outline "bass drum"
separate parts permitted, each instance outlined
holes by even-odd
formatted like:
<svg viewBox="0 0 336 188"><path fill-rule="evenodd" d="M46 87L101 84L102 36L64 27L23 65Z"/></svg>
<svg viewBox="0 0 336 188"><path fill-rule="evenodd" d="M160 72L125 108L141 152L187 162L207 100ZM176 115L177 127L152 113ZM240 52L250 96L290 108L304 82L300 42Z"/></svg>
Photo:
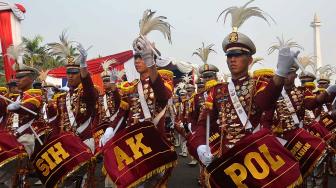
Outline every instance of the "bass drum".
<svg viewBox="0 0 336 188"><path fill-rule="evenodd" d="M236 143L235 146L223 153L219 158L215 158L213 162L208 166L206 168L206 182L208 182L209 186L213 188L232 187L257 187L272 188L295 187L302 183L302 179L299 165L291 153L283 147L272 133L269 130L263 129L245 137Z"/></svg>
<svg viewBox="0 0 336 188"><path fill-rule="evenodd" d="M14 176L18 171L18 170L27 165L28 159L28 155L25 150L23 145L17 141L17 138L9 132L5 130L0 130L0 182L4 182L8 180Z"/></svg>
<svg viewBox="0 0 336 188"><path fill-rule="evenodd" d="M300 166L301 172L304 178L310 175L313 169L321 163L327 154L327 145L323 139L316 136L311 135L309 132L302 128L299 128L285 133L284 132L283 137L287 142L285 146L299 162Z"/></svg>
<svg viewBox="0 0 336 188"><path fill-rule="evenodd" d="M64 132L56 136L49 139L41 148L41 150L35 150L31 158L32 164L36 171L37 175L45 187L53 187L57 186L61 187L69 185L76 181L81 179L88 171L91 163L91 160L93 156L91 150L82 142L80 138L76 136L71 132Z"/></svg>

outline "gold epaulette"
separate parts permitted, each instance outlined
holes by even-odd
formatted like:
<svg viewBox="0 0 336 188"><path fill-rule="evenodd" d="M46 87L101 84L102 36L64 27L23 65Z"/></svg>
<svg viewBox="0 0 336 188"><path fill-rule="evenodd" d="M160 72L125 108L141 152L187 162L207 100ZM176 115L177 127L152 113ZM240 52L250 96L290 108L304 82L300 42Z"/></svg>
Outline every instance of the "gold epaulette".
<svg viewBox="0 0 336 188"><path fill-rule="evenodd" d="M166 78L172 80L174 76L174 73L172 71L164 69L160 69L159 71L158 69L158 72L160 75L161 76L164 78Z"/></svg>
<svg viewBox="0 0 336 188"><path fill-rule="evenodd" d="M14 93L10 93L9 92L8 97L18 97L20 95L15 93Z"/></svg>
<svg viewBox="0 0 336 188"><path fill-rule="evenodd" d="M205 89L207 90L217 85L218 84L220 83L216 80L209 80L211 81L207 81L205 84Z"/></svg>
<svg viewBox="0 0 336 188"><path fill-rule="evenodd" d="M305 88L309 88L313 90L314 88L315 90L316 86L314 82L306 82L304 85Z"/></svg>
<svg viewBox="0 0 336 188"><path fill-rule="evenodd" d="M128 110L129 108L129 104L123 100L121 100L119 108L120 108L124 110Z"/></svg>
<svg viewBox="0 0 336 188"><path fill-rule="evenodd" d="M253 73L253 78L266 77L270 77L274 76L274 70L272 69L258 69L260 70L255 70Z"/></svg>
<svg viewBox="0 0 336 188"><path fill-rule="evenodd" d="M0 92L8 92L8 89L5 87L0 87Z"/></svg>
<svg viewBox="0 0 336 188"><path fill-rule="evenodd" d="M160 69L162 70L158 70L158 72L163 80L164 82L164 84L166 87L167 88L172 92L173 90L173 81L174 73L172 71L164 69Z"/></svg>
<svg viewBox="0 0 336 188"><path fill-rule="evenodd" d="M127 94L134 92L135 88L135 87L139 81L138 79L135 80L131 82L128 82L126 81L122 83L121 82L120 88L122 92L124 95Z"/></svg>
<svg viewBox="0 0 336 188"><path fill-rule="evenodd" d="M33 95L42 95L42 90L40 89L30 89L26 91L28 94Z"/></svg>
<svg viewBox="0 0 336 188"><path fill-rule="evenodd" d="M59 92L61 93L57 93L53 95L52 99L55 100L56 100L60 97L66 95L66 92Z"/></svg>

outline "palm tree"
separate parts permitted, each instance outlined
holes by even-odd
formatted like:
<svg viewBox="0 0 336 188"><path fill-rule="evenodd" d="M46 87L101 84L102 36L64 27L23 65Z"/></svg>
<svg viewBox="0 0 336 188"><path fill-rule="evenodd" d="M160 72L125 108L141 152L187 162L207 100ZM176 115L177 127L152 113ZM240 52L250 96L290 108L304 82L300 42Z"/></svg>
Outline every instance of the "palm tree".
<svg viewBox="0 0 336 188"><path fill-rule="evenodd" d="M297 42L293 41L292 40L292 39L285 40L283 36L280 38L281 37L276 37L278 41L273 43L273 44L268 50L268 55L272 54L275 50L279 50L283 48L289 47L290 48L298 48L303 50L303 47L298 44Z"/></svg>
<svg viewBox="0 0 336 188"><path fill-rule="evenodd" d="M26 53L24 54L24 58L27 64L34 67L39 68L44 64L43 57L44 57L46 52L46 48L41 44L43 40L43 38L39 35L38 35L31 39L24 37L23 38L23 44L25 45L26 49Z"/></svg>
<svg viewBox="0 0 336 188"><path fill-rule="evenodd" d="M205 47L205 45L203 41L202 43L202 47L197 49L196 50L192 55L198 55L196 56L200 57L204 64L207 64L208 57L211 52L217 53L216 52L213 48L214 44L211 44Z"/></svg>
<svg viewBox="0 0 336 188"><path fill-rule="evenodd" d="M231 25L233 29L233 32L237 32L238 28L247 20L252 17L258 17L262 19L268 23L269 24L270 24L269 19L267 18L269 18L274 22L276 21L268 14L264 11L262 10L258 7L247 7L248 5L254 1L255 0L251 0L247 2L247 3L240 7L235 6L231 7L228 8L221 12L221 13L218 17L217 22L220 18L220 17L224 16L224 22L225 24L228 15L231 15L231 19L232 19Z"/></svg>

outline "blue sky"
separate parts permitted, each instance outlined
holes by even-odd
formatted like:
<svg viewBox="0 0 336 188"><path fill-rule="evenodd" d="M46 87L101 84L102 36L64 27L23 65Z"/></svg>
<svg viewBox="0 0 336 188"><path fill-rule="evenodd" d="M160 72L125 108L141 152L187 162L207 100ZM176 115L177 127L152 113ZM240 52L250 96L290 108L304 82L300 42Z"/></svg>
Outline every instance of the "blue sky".
<svg viewBox="0 0 336 188"><path fill-rule="evenodd" d="M89 52L89 58L101 55L108 55L131 49L131 43L139 33L138 22L144 10L149 8L157 11L157 15L165 15L173 26L172 33L173 44L171 46L158 31L147 36L150 40L154 41L164 56L199 64L201 64L200 59L192 55L193 51L200 46L203 41L207 44L213 43L217 52L209 57L209 63L213 63L223 71L227 71L225 56L222 50L221 44L224 37L231 32L230 22L224 24L216 21L221 11L230 6L244 4L248 0L129 0L97 0L93 1L83 0L20 0L11 2L18 2L24 5L27 10L26 17L22 24L23 35L29 37L41 34L46 42L56 41L63 30L68 29L69 38L82 42L84 46L94 45ZM336 7L336 1L326 0L257 0L251 5L258 6L272 16L277 23L270 26L258 18L253 18L247 21L239 30L252 38L257 46L257 55L265 58L264 65L258 65L254 68L265 67L274 67L276 63L276 53L269 56L267 54L267 48L275 41L275 37L283 34L285 38L291 38L300 44L306 49L301 54L313 54L313 29L309 26L315 12L321 17L322 25L321 29L322 59L324 64L335 64L336 45L334 37L336 30L336 24L332 7Z"/></svg>

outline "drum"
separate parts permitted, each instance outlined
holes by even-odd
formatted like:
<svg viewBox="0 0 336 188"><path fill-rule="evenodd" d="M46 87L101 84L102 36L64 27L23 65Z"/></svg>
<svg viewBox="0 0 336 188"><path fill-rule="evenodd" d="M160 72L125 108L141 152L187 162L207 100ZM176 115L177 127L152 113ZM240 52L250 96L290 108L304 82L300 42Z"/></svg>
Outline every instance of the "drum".
<svg viewBox="0 0 336 188"><path fill-rule="evenodd" d="M329 130L323 125L319 122L314 121L308 126L304 127L307 131L313 135L321 138L328 143L332 140L333 140L333 133Z"/></svg>
<svg viewBox="0 0 336 188"><path fill-rule="evenodd" d="M247 136L237 142L235 146L226 152L219 158L217 158L206 168L208 177L208 182L211 187L268 187L273 188L294 187L302 183L302 179L299 164L290 152L283 147L270 131L264 129Z"/></svg>
<svg viewBox="0 0 336 188"><path fill-rule="evenodd" d="M336 123L333 119L330 114L326 113L323 115L322 115L319 121L319 123L329 130L330 132L335 133L336 129Z"/></svg>
<svg viewBox="0 0 336 188"><path fill-rule="evenodd" d="M18 169L25 167L28 161L28 155L25 150L23 145L17 141L16 137L5 130L0 130L0 178L1 182L3 182L7 180L17 173Z"/></svg>
<svg viewBox="0 0 336 188"><path fill-rule="evenodd" d="M35 150L31 158L32 164L34 166L37 175L44 185L46 187L64 186L65 185L70 184L79 179L83 177L88 171L89 165L93 156L90 149L81 141L81 139L70 132L64 132L56 136L49 139L41 148L41 150Z"/></svg>
<svg viewBox="0 0 336 188"><path fill-rule="evenodd" d="M292 154L300 164L301 172L304 178L308 176L312 171L315 167L319 165L325 157L327 153L327 145L324 140L318 137L312 135L304 129L300 128L284 133L283 137L287 142L285 146Z"/></svg>
<svg viewBox="0 0 336 188"><path fill-rule="evenodd" d="M176 153L171 145L161 135L152 123L145 121L126 128L122 130L110 140L106 144L103 149L104 161L104 168L111 179L115 183L117 187L133 187L138 185L165 172L167 172L175 166L177 159Z"/></svg>

